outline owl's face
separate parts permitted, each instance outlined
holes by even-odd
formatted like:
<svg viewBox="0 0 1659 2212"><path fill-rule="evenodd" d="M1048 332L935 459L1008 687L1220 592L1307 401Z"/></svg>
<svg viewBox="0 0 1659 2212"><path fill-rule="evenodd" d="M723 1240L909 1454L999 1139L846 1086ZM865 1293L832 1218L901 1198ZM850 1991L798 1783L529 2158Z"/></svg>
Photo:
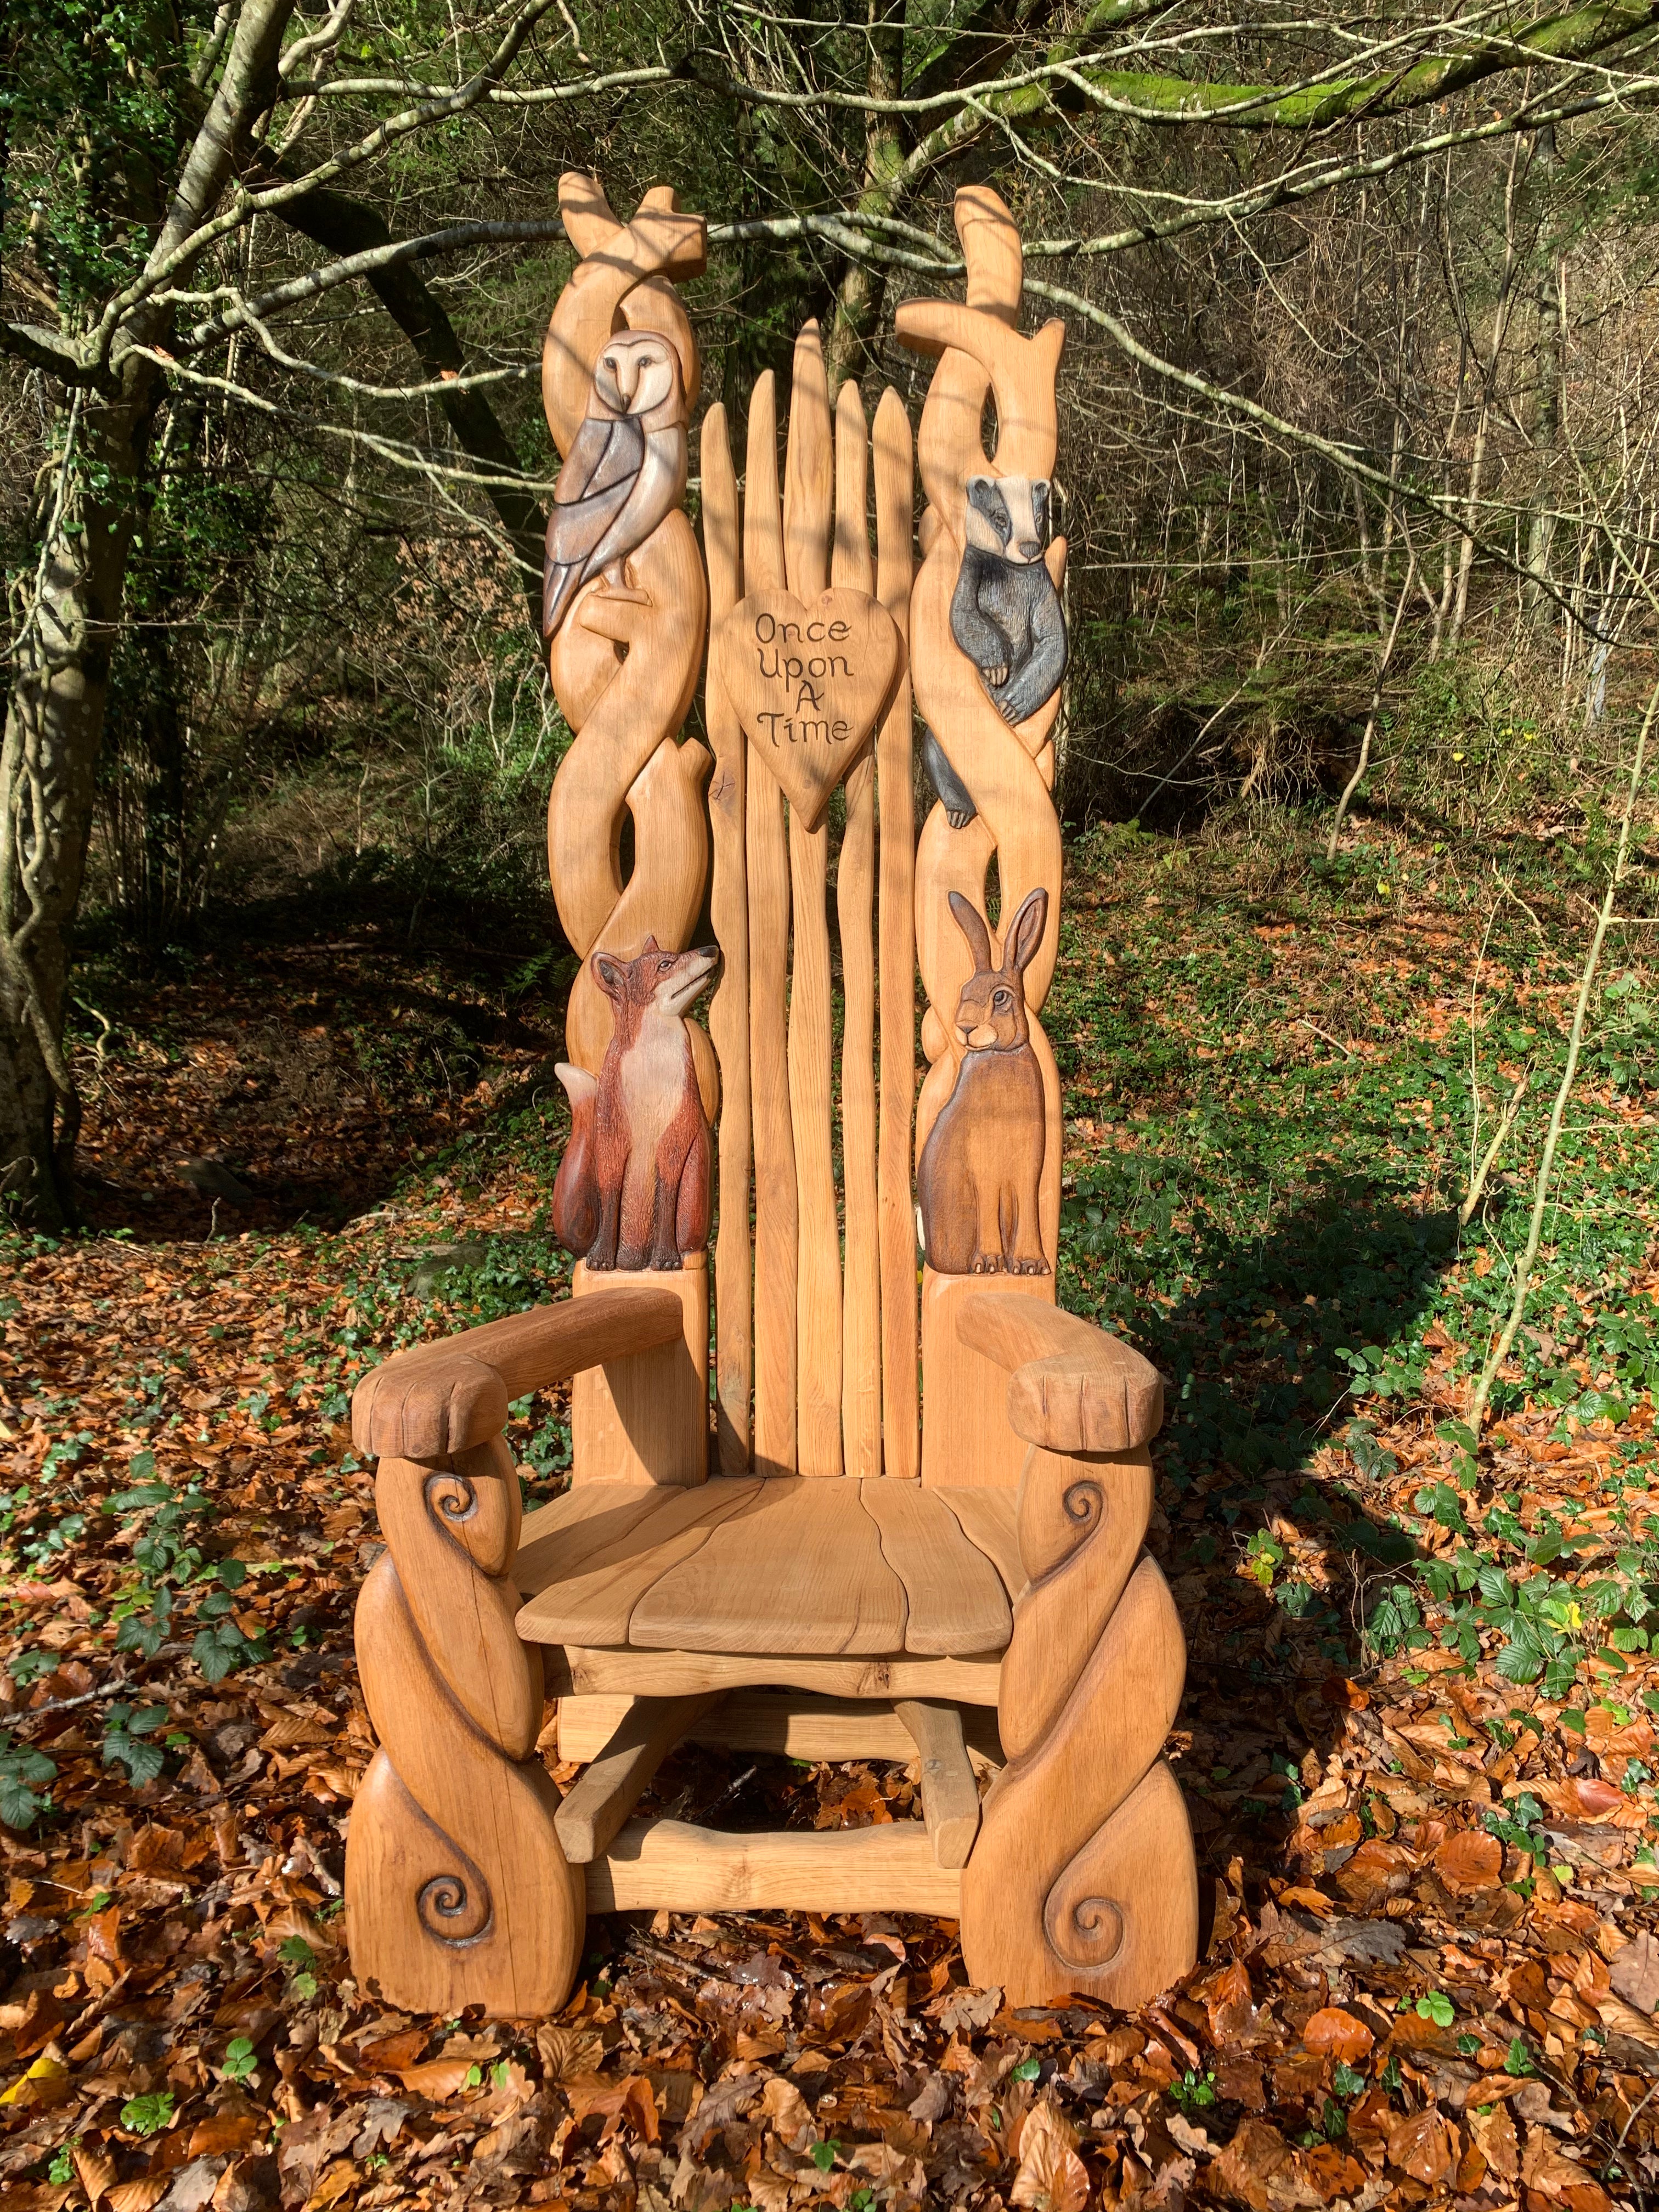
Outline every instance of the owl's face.
<svg viewBox="0 0 1659 2212"><path fill-rule="evenodd" d="M628 332L613 337L606 343L595 367L594 381L598 398L617 416L646 416L681 398L682 383L678 357L671 343L655 332Z"/></svg>

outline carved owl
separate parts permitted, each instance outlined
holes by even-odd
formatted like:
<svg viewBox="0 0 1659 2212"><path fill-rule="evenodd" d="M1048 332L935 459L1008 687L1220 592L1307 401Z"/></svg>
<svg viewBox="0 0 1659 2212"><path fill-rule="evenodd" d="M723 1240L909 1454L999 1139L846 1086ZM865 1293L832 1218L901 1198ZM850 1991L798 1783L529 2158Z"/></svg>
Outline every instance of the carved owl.
<svg viewBox="0 0 1659 2212"><path fill-rule="evenodd" d="M625 574L625 561L680 501L686 486L688 459L684 385L678 354L669 339L653 331L625 331L609 339L596 363L590 407L558 475L546 538L543 621L544 635L554 635L582 584L602 572L609 589L618 596L632 596Z"/></svg>

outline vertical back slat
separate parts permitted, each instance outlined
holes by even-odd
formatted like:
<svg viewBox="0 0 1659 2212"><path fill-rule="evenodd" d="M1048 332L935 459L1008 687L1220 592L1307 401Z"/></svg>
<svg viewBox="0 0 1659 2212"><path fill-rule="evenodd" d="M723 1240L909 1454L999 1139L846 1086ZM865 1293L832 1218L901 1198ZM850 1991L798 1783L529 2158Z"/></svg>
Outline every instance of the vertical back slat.
<svg viewBox="0 0 1659 2212"><path fill-rule="evenodd" d="M796 1360L797 1192L787 1044L790 884L782 792L769 773L750 764L745 781L749 907L750 1068L755 1164L755 1336L754 1466L764 1474L793 1473L797 1464ZM744 575L750 591L782 584L784 566L778 492L775 381L769 371L757 381L749 415L744 499Z"/></svg>
<svg viewBox="0 0 1659 2212"><path fill-rule="evenodd" d="M877 1112L875 1059L875 952L872 933L875 861L875 772L872 739L845 776L846 823L837 875L837 910L843 980L844 1009L841 1063L842 1144L845 1237L842 1407L845 1472L850 1476L873 1477L881 1473L880 1293L877 1172ZM836 421L836 523L831 582L869 594L875 586L866 520L869 447L858 386L849 379L838 397Z"/></svg>
<svg viewBox="0 0 1659 2212"><path fill-rule="evenodd" d="M887 389L876 412L873 441L878 555L876 592L907 639L906 666L875 744L879 810L880 1084L878 1158L883 1463L889 1476L911 1480L919 1474L918 1303L911 1162L915 1074L915 837L911 695L908 655L913 495L912 438L907 413L895 390Z"/></svg>
<svg viewBox="0 0 1659 2212"><path fill-rule="evenodd" d="M798 1378L797 1467L801 1475L830 1476L842 1474L842 1329L840 1243L833 1162L831 1114L831 982L827 903L828 823L809 830L792 806L788 828L793 925L793 960L788 1024L788 1066L799 1219L797 1279ZM796 339L787 453L783 520L787 582L795 598L810 604L828 587L833 509L833 459L828 386L817 324L808 323Z"/></svg>
<svg viewBox="0 0 1659 2212"><path fill-rule="evenodd" d="M722 1096L719 1136L719 1217L715 1258L717 1453L721 1473L739 1474L749 1466L752 1336L750 1183L751 1150L744 738L741 723L710 665L706 697L706 722L716 763L708 793L713 832L712 924L723 956L721 976L709 1009L709 1031L720 1061ZM713 622L717 623L743 596L737 490L723 404L714 406L704 420L701 442L702 507Z"/></svg>

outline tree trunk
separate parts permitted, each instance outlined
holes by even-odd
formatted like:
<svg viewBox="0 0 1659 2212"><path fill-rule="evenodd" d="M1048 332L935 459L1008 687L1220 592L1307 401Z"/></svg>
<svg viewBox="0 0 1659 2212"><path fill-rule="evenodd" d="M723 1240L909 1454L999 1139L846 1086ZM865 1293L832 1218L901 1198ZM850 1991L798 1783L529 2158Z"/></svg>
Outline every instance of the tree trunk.
<svg viewBox="0 0 1659 2212"><path fill-rule="evenodd" d="M858 376L863 366L871 335L880 323L885 299L885 270L851 259L841 281L824 355L832 397L847 378ZM869 42L866 90L872 100L896 100L902 94L906 0L869 0L866 33ZM872 111L867 116L865 169L859 206L863 213L891 214L894 183L902 167L903 149L897 118Z"/></svg>
<svg viewBox="0 0 1659 2212"><path fill-rule="evenodd" d="M70 927L84 877L107 685L157 379L149 364L129 360L124 391L110 401L88 394L60 416L59 459L40 497L33 607L24 606L0 757L0 1198L26 1221L51 1231L74 1222L71 1163L81 1112L62 1043L67 1000Z"/></svg>
<svg viewBox="0 0 1659 2212"><path fill-rule="evenodd" d="M55 459L37 494L31 566L20 579L9 614L16 644L0 757L0 1203L25 1221L51 1231L75 1221L71 1167L81 1111L64 1045L72 921L84 878L109 677L132 537L141 509L152 421L164 386L157 364L128 350L111 370L85 357L78 364L98 380L82 385L59 418ZM96 210L100 221L156 226L146 269L161 270L219 201L257 118L270 106L283 35L295 0L246 0L219 85L173 186L128 164L112 174L114 197ZM131 344L165 344L173 311L146 300L125 321Z"/></svg>

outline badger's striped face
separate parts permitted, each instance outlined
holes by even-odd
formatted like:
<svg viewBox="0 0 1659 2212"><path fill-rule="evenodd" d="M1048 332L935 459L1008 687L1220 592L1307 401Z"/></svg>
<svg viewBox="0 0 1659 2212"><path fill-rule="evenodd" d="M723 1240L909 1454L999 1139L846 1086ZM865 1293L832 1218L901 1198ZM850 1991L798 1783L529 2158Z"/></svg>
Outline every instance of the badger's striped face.
<svg viewBox="0 0 1659 2212"><path fill-rule="evenodd" d="M1018 477L994 478L981 476L970 478L967 486L966 542L1016 563L1027 564L1041 560L1047 540L1050 487L1049 480Z"/></svg>

